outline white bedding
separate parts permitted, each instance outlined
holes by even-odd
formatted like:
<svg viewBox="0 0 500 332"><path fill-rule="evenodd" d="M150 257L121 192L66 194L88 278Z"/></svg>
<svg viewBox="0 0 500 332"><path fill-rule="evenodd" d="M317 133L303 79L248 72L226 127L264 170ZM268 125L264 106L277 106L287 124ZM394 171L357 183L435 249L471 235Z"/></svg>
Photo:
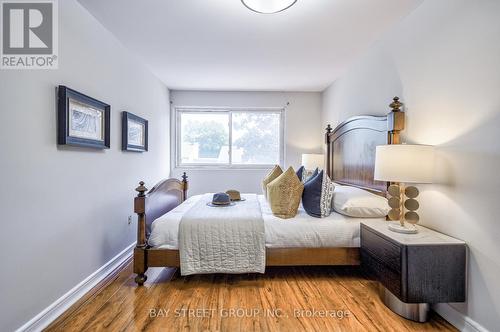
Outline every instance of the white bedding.
<svg viewBox="0 0 500 332"><path fill-rule="evenodd" d="M266 253L265 248L265 228L257 195L253 194L245 195L246 200L238 203L238 206L226 207L210 207L205 204L212 198L212 194L206 194L196 202L194 206L183 215L179 228L180 271L182 275L213 273L264 273Z"/></svg>
<svg viewBox="0 0 500 332"><path fill-rule="evenodd" d="M258 196L265 227L265 242L267 248L279 248L302 247L306 248L327 247L359 247L360 222L366 219L349 217L333 212L327 218L315 218L307 215L301 205L296 216L290 219L281 219L273 215L263 195ZM192 207L204 195L197 195L189 198L183 203L152 223L152 230L148 243L155 248L170 249L178 249L178 235L180 222L184 213Z"/></svg>

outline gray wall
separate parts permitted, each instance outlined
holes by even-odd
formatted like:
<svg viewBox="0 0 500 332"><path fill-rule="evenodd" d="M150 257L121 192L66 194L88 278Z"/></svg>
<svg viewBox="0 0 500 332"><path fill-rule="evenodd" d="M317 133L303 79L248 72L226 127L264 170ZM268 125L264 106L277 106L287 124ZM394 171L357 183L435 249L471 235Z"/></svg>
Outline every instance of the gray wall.
<svg viewBox="0 0 500 332"><path fill-rule="evenodd" d="M437 165L435 174L436 184L421 187L421 223L466 241L470 249L468 292L468 303L452 305L455 309L492 331L500 327L500 226L497 209L500 193L500 141L499 137L500 117L500 2L491 0L470 1L462 0L427 0L380 41L345 74L324 92L322 122L334 125L352 115L367 114L383 114L389 111L388 105L393 96L398 95L406 105L408 127L404 134L408 143L432 144L438 147Z"/></svg>
<svg viewBox="0 0 500 332"><path fill-rule="evenodd" d="M142 179L151 184L169 174L169 94L167 88L144 67L139 64L80 4L73 0L59 1L60 37L60 69L54 70L0 71L0 139L1 143L0 166L0 193L2 236L0 252L2 268L0 275L0 331L10 331L22 325L107 262L135 240L135 221L129 226L126 218L133 213L132 199L137 182ZM63 84L110 104L111 108L111 150L100 151L78 148L57 148L56 143L56 109L55 86ZM121 152L121 110L127 110L150 120L150 151L142 154Z"/></svg>
<svg viewBox="0 0 500 332"><path fill-rule="evenodd" d="M323 132L321 126L321 94L313 92L240 92L194 91L171 91L171 99L174 106L248 107L284 107L289 101L290 105L285 109L285 167L292 166L296 168L301 165L301 153L321 153L323 141ZM261 182L269 170L209 170L175 169L175 161L172 157L172 177L180 177L182 171L186 171L190 179L190 195L209 192L224 191L231 188L237 189L241 192L254 193L261 193ZM172 145L176 141L172 136Z"/></svg>

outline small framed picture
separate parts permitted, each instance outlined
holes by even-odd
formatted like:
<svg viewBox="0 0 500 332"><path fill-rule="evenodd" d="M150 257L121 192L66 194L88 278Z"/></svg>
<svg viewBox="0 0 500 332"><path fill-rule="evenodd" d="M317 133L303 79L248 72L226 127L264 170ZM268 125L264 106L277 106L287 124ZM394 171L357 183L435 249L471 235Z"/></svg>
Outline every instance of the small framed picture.
<svg viewBox="0 0 500 332"><path fill-rule="evenodd" d="M130 151L141 152L148 151L148 121L140 117L128 112L124 111L122 114L122 150L126 151Z"/></svg>
<svg viewBox="0 0 500 332"><path fill-rule="evenodd" d="M110 148L110 105L90 97L64 86L58 86L58 144L63 145L69 145L102 149Z"/></svg>

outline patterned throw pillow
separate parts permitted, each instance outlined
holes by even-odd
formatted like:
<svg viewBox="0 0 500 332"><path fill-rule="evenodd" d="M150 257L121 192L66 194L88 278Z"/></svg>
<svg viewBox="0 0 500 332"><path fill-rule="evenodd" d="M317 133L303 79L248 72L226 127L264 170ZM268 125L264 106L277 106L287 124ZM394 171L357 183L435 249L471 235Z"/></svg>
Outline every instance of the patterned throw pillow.
<svg viewBox="0 0 500 332"><path fill-rule="evenodd" d="M302 205L307 213L312 216L321 218L330 215L334 186L328 175L322 171L304 184L304 190L302 196Z"/></svg>
<svg viewBox="0 0 500 332"><path fill-rule="evenodd" d="M267 185L268 201L273 214L278 217L286 219L294 217L297 213L298 208L300 203L304 186L297 176L292 167L290 167L284 173Z"/></svg>
<svg viewBox="0 0 500 332"><path fill-rule="evenodd" d="M279 165L275 165L272 170L268 173L262 182L262 187L263 193L267 200L267 185L283 173L283 171Z"/></svg>

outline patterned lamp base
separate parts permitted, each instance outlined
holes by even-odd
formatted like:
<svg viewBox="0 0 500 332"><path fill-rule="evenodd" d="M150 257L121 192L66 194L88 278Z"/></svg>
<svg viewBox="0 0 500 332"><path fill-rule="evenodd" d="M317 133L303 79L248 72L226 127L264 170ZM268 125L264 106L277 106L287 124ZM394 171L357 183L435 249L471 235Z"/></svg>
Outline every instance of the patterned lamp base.
<svg viewBox="0 0 500 332"><path fill-rule="evenodd" d="M390 223L388 227L391 231L407 234L414 234L418 232L418 229L414 226L419 222L419 217L416 211L419 207L419 202L415 199L419 194L417 187L411 186L406 187L402 182L398 185L392 185L388 187L389 198L388 202L391 209L388 215L390 220L394 221L398 220L400 223Z"/></svg>

